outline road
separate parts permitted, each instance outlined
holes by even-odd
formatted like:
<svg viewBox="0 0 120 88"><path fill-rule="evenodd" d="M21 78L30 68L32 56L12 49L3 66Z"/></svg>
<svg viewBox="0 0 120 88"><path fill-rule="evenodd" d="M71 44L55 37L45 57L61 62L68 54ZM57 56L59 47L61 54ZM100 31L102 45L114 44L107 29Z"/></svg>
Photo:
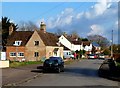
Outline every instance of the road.
<svg viewBox="0 0 120 88"><path fill-rule="evenodd" d="M16 85L18 86L119 86L119 83L116 81L114 81L103 78L98 77L97 70L98 72L98 69L102 62L102 60L79 60L81 61L77 61L69 65L65 66L65 72L57 73L45 73L41 74L41 76L37 78L33 79L21 84Z"/></svg>

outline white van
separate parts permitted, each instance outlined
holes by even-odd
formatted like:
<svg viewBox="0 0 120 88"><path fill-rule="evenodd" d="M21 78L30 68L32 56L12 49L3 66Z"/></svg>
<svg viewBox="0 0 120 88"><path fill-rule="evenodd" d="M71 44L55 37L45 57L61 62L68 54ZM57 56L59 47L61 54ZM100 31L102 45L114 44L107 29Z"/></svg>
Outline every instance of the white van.
<svg viewBox="0 0 120 88"><path fill-rule="evenodd" d="M74 56L71 51L64 51L63 54L64 58L74 58Z"/></svg>

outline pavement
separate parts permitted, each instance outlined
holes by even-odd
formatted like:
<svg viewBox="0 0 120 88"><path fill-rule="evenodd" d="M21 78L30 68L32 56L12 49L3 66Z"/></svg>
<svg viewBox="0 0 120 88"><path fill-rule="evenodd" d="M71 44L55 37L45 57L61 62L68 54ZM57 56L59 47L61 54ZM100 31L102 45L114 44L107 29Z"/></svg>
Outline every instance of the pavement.
<svg viewBox="0 0 120 88"><path fill-rule="evenodd" d="M2 86L16 86L14 85L19 84L25 82L26 82L39 76L42 74L40 69L37 69L37 66L41 66L37 64L38 65L32 65L22 66L14 68L3 68L2 71Z"/></svg>

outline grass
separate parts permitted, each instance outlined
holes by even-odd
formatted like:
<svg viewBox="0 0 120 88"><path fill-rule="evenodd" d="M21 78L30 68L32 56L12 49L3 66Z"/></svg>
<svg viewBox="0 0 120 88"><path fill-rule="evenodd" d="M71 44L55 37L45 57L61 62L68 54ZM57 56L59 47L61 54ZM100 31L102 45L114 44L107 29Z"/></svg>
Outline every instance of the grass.
<svg viewBox="0 0 120 88"><path fill-rule="evenodd" d="M35 64L42 64L44 62L40 61L33 61L21 62L14 61L10 61L10 67L13 68L21 66L23 66ZM72 60L67 60L63 63L66 65L70 64L75 61L77 60L74 60L70 59Z"/></svg>
<svg viewBox="0 0 120 88"><path fill-rule="evenodd" d="M42 64L44 62L38 61L33 61L21 62L17 62L13 61L15 62L10 62L10 67L14 67L12 68L16 67L28 65L37 64Z"/></svg>
<svg viewBox="0 0 120 88"><path fill-rule="evenodd" d="M120 62L117 62L117 67L119 67L120 69Z"/></svg>

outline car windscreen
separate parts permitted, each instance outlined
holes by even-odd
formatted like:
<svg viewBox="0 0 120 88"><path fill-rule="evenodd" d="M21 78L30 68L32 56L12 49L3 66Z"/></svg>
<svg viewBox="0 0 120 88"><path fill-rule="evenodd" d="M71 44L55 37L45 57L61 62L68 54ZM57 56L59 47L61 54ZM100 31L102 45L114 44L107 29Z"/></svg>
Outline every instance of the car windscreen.
<svg viewBox="0 0 120 88"><path fill-rule="evenodd" d="M47 60L46 59L45 63L50 64L54 64L58 63L58 60L49 60L51 59Z"/></svg>

